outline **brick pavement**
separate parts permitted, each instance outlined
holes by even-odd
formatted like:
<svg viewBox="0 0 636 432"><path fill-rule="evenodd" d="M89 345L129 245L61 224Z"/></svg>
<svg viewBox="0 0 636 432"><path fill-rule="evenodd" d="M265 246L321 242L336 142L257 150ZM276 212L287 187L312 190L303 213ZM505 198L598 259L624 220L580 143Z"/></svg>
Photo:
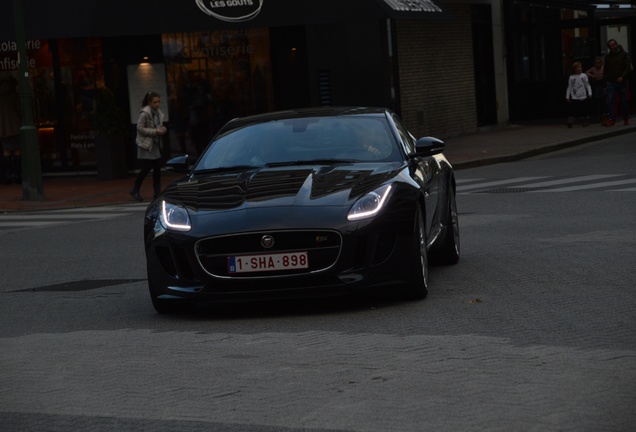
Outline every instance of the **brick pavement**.
<svg viewBox="0 0 636 432"><path fill-rule="evenodd" d="M504 338L469 335L406 335L317 331L299 332L242 334L138 330L129 329L117 331L93 331L52 334L36 334L0 339L0 353L12 353L0 380L0 398L3 402L0 425L27 422L20 414L51 424L69 421L84 422L99 431L99 421L112 422L113 412L120 421L161 421L153 430L168 430L179 422L184 431L189 422L256 425L278 429L373 431L548 430L590 430L627 430L636 423L633 397L636 374L633 351L538 345L519 346ZM167 346L171 347L171 364L154 357ZM386 415L400 413L399 418Z"/></svg>

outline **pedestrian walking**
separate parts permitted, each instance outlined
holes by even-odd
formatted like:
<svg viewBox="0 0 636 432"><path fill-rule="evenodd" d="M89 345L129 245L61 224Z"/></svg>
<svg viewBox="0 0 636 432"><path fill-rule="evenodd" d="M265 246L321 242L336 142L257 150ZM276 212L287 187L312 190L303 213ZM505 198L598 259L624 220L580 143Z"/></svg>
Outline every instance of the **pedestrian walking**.
<svg viewBox="0 0 636 432"><path fill-rule="evenodd" d="M137 150L137 158L141 164L141 169L135 180L133 187L129 193L136 200L141 202L143 199L140 194L140 189L143 181L150 171L153 170L153 182L154 198L156 198L161 191L161 152L162 136L168 131L163 124L164 115L160 109L159 111L160 99L159 93L149 92L143 97L139 118L137 124L137 134L136 138Z"/></svg>
<svg viewBox="0 0 636 432"><path fill-rule="evenodd" d="M614 126L616 119L616 102L617 94L620 99L621 107L621 114L623 117L624 125L629 125L629 107L627 93L627 84L628 75L631 70L631 63L629 57L625 51L620 47L615 39L610 39L607 43L610 52L605 56L604 74L604 78L606 82L607 98L607 108L609 116L606 126Z"/></svg>
<svg viewBox="0 0 636 432"><path fill-rule="evenodd" d="M578 117L582 119L582 126L588 126L589 122L589 110L588 101L592 96L592 90L587 75L583 73L581 62L576 62L572 64L573 73L569 76L568 85L566 92L566 99L568 103L568 112L567 125L570 129Z"/></svg>

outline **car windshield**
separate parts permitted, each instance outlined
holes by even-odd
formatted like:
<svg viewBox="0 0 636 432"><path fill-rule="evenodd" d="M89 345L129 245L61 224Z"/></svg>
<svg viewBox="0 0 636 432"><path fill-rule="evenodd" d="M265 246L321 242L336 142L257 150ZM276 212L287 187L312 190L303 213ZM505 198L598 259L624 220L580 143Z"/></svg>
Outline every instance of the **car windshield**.
<svg viewBox="0 0 636 432"><path fill-rule="evenodd" d="M319 163L336 163L400 161L400 152L385 117L360 116L293 118L248 125L228 132L218 137L207 150L195 167L195 171L222 169L234 167L244 167L281 166L286 164Z"/></svg>

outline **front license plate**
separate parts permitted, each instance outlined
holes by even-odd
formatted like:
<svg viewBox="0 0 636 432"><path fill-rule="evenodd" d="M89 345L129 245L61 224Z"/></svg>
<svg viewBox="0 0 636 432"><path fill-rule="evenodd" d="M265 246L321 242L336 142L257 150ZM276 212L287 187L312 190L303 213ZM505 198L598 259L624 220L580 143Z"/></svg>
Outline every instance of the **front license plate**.
<svg viewBox="0 0 636 432"><path fill-rule="evenodd" d="M232 256L228 257L228 273L235 273L271 271L298 269L308 268L308 257L307 252L297 252L293 253L268 254L254 255Z"/></svg>

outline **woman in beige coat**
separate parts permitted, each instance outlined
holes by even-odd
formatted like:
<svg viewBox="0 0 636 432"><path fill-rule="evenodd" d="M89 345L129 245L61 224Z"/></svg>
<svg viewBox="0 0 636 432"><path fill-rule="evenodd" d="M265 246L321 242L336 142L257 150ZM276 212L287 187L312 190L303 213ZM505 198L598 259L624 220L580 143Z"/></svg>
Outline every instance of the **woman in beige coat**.
<svg viewBox="0 0 636 432"><path fill-rule="evenodd" d="M136 201L144 201L139 192L143 181L150 171L153 170L153 181L154 199L161 191L160 171L161 169L161 154L160 149L162 136L168 131L163 125L164 114L159 110L160 98L159 93L149 92L143 97L139 119L137 123L137 135L136 139L137 149L137 158L141 164L141 169L129 193Z"/></svg>

